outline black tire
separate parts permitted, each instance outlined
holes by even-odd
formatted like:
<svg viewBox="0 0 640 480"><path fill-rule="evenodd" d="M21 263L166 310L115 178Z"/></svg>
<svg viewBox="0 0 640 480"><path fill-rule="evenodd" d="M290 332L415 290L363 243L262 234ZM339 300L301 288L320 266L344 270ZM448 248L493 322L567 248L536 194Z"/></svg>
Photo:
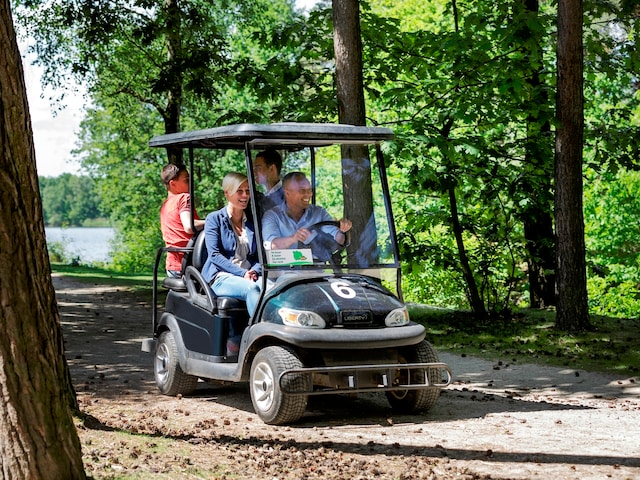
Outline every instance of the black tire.
<svg viewBox="0 0 640 480"><path fill-rule="evenodd" d="M157 385L161 393L171 396L183 395L187 395L195 391L198 382L198 378L184 373L179 364L177 346L173 333L170 331L165 331L159 337L154 358L154 374Z"/></svg>
<svg viewBox="0 0 640 480"><path fill-rule="evenodd" d="M273 425L280 425L292 423L301 418L307 408L308 395L287 395L283 393L278 382L281 373L289 369L302 368L303 364L296 354L290 348L278 346L271 346L260 350L252 362L250 376L250 388L251 398L255 411L265 423ZM307 376L300 374L285 377L285 382L291 390L298 391L307 389Z"/></svg>
<svg viewBox="0 0 640 480"><path fill-rule="evenodd" d="M436 403L440 395L440 388L436 387L426 388L427 389L390 391L386 392L387 398L392 408L397 411L403 413L413 413L430 410ZM410 349L406 349L400 352L400 363L425 363L438 362L438 356L432 345L425 340ZM415 370L409 371L407 370L397 369L395 380L402 384L417 383L424 383L424 370ZM441 383L442 380L437 371L429 371L429 383ZM410 373L411 378L407 378Z"/></svg>

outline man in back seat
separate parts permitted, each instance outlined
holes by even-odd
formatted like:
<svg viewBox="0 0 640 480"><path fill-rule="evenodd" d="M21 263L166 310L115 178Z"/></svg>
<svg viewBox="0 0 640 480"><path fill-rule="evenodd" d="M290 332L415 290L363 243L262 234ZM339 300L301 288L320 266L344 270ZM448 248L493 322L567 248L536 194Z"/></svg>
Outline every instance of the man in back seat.
<svg viewBox="0 0 640 480"><path fill-rule="evenodd" d="M255 158L253 164L254 175L258 183L264 185L266 192L260 196L259 205L263 213L277 205L284 203L284 192L282 188L281 173L283 160L281 156L275 149L268 149L258 153Z"/></svg>

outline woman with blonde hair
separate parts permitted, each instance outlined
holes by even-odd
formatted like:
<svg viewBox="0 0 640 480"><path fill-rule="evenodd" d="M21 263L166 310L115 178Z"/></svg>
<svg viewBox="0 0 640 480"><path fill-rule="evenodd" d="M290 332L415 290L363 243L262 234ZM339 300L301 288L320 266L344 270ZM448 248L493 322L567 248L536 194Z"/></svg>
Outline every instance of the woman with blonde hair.
<svg viewBox="0 0 640 480"><path fill-rule="evenodd" d="M202 270L203 276L211 287L215 295L241 299L246 302L249 315L253 316L260 294L260 285L258 281L261 271L261 266L258 262L257 245L253 220L247 217L245 210L249 205L251 194L247 177L242 173L232 172L226 175L221 183L228 204L217 211L211 213L206 217L204 231L208 257ZM230 322L227 346L227 355L237 355L242 332L235 331L234 324Z"/></svg>

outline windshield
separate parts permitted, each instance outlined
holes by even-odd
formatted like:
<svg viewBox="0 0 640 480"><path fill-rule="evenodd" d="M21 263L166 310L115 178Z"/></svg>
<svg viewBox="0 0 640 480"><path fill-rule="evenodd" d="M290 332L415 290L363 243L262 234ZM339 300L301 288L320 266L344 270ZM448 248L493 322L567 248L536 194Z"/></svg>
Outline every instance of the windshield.
<svg viewBox="0 0 640 480"><path fill-rule="evenodd" d="M379 166L382 156L375 146L360 145L343 148L338 144L325 147L306 148L293 151L277 150L282 162L279 178L285 181L280 183L265 159L269 154L263 149L253 149L250 154L253 167L252 178L256 192L254 196L256 212L260 220L257 224L262 250L264 270L269 280L277 280L288 272L320 271L364 274L380 280L393 291L397 290L398 259L390 213L382 186ZM271 170L271 179L268 178L267 170Z"/></svg>

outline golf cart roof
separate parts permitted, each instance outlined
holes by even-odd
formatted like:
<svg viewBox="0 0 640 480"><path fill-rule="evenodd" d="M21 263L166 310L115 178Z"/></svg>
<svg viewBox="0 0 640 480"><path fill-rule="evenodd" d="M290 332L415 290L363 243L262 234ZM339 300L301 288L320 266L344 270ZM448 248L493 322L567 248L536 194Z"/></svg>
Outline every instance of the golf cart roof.
<svg viewBox="0 0 640 480"><path fill-rule="evenodd" d="M302 123L275 123L273 124L239 124L200 130L163 135L152 138L149 142L149 147L170 147L220 149L244 149L247 142L256 148L265 148L270 146L276 148L294 150L308 146L319 146L335 144L371 144L394 139L394 134L390 129L381 127L369 127L338 124Z"/></svg>

